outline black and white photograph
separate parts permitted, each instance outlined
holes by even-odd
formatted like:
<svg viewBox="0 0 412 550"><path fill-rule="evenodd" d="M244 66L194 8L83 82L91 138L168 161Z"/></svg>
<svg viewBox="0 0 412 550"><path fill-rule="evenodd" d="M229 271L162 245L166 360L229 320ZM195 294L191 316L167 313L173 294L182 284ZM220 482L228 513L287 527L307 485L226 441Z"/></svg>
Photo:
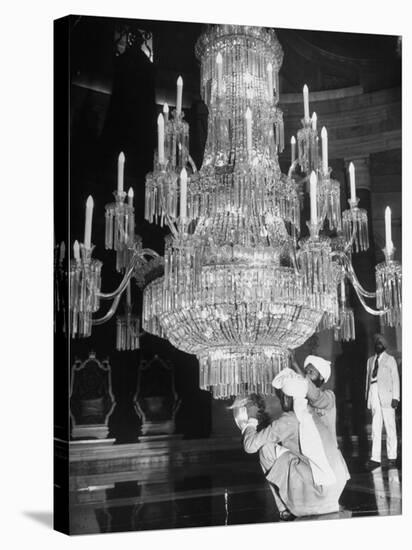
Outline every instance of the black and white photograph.
<svg viewBox="0 0 412 550"><path fill-rule="evenodd" d="M72 535L115 532L398 515L402 513L402 380L401 101L402 37L226 24L208 24L72 15L55 22L55 256L55 440L55 528Z"/></svg>
<svg viewBox="0 0 412 550"><path fill-rule="evenodd" d="M31 4L18 0L4 8L1 109L3 194L2 235L3 343L2 456L2 538L8 547L73 548L107 547L232 548L287 545L296 548L405 547L410 511L408 467L410 403L408 318L410 258L404 251L410 229L408 143L410 48L407 11L401 3L297 1L292 4L167 1L148 3L77 0Z"/></svg>
<svg viewBox="0 0 412 550"><path fill-rule="evenodd" d="M55 22L55 120L56 188L67 182L67 193L55 193L55 306L56 368L68 360L69 377L56 377L55 457L57 479L55 499L55 527L70 534L80 534L393 515L402 514L401 401L402 356L401 127L401 37L223 24L190 23L73 15Z"/></svg>

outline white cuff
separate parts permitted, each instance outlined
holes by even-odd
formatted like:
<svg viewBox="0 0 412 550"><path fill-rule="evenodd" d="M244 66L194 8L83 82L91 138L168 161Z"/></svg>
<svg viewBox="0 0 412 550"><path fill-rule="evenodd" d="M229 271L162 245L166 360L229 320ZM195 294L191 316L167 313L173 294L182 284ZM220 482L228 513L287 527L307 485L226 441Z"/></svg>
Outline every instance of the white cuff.
<svg viewBox="0 0 412 550"><path fill-rule="evenodd" d="M243 434L247 427L251 426L252 427L255 429L256 429L258 424L258 420L255 418L249 418L247 422L242 428L242 434Z"/></svg>

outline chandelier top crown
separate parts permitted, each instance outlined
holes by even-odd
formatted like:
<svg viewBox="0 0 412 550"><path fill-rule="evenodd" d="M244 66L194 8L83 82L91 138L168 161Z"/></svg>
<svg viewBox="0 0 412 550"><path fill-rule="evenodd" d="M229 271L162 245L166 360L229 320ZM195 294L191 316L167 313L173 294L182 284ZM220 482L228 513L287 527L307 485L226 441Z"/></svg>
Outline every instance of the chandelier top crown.
<svg viewBox="0 0 412 550"><path fill-rule="evenodd" d="M218 53L223 49L230 48L236 45L241 46L243 45L248 48L263 50L270 61L275 71L279 71L283 61L283 50L274 29L264 27L240 25L225 25L207 25L206 29L199 38L196 44L195 49L196 56L200 61L206 53L213 54Z"/></svg>

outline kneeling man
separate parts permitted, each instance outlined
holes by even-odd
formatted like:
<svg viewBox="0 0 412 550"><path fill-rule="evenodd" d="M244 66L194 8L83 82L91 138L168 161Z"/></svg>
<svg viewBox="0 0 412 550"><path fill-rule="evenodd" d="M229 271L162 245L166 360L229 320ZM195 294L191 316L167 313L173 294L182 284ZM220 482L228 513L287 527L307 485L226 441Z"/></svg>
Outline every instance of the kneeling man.
<svg viewBox="0 0 412 550"><path fill-rule="evenodd" d="M257 431L256 406L247 406L248 412L247 417L239 424L242 430L244 450L249 453L259 452L260 462L266 478L270 486L279 510L280 519L287 520L302 516L325 514L339 511L339 498L349 476L346 464L337 446L334 434L307 403L308 382L290 369L284 369L272 382L281 403L283 414L267 427Z"/></svg>

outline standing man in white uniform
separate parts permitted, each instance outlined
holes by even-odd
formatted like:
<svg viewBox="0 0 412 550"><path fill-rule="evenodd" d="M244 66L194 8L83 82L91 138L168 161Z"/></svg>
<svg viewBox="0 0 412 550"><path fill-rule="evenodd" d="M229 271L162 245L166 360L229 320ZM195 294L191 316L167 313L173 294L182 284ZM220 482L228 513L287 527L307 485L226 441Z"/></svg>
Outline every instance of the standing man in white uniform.
<svg viewBox="0 0 412 550"><path fill-rule="evenodd" d="M387 455L390 466L395 466L397 457L397 438L395 416L395 411L400 401L400 385L397 364L395 358L386 352L387 344L386 339L380 334L376 334L374 338L375 346L375 355L369 358L367 363L366 386L366 395L367 407L372 411L372 456L365 466L371 471L381 465L381 453L382 427L385 426Z"/></svg>

